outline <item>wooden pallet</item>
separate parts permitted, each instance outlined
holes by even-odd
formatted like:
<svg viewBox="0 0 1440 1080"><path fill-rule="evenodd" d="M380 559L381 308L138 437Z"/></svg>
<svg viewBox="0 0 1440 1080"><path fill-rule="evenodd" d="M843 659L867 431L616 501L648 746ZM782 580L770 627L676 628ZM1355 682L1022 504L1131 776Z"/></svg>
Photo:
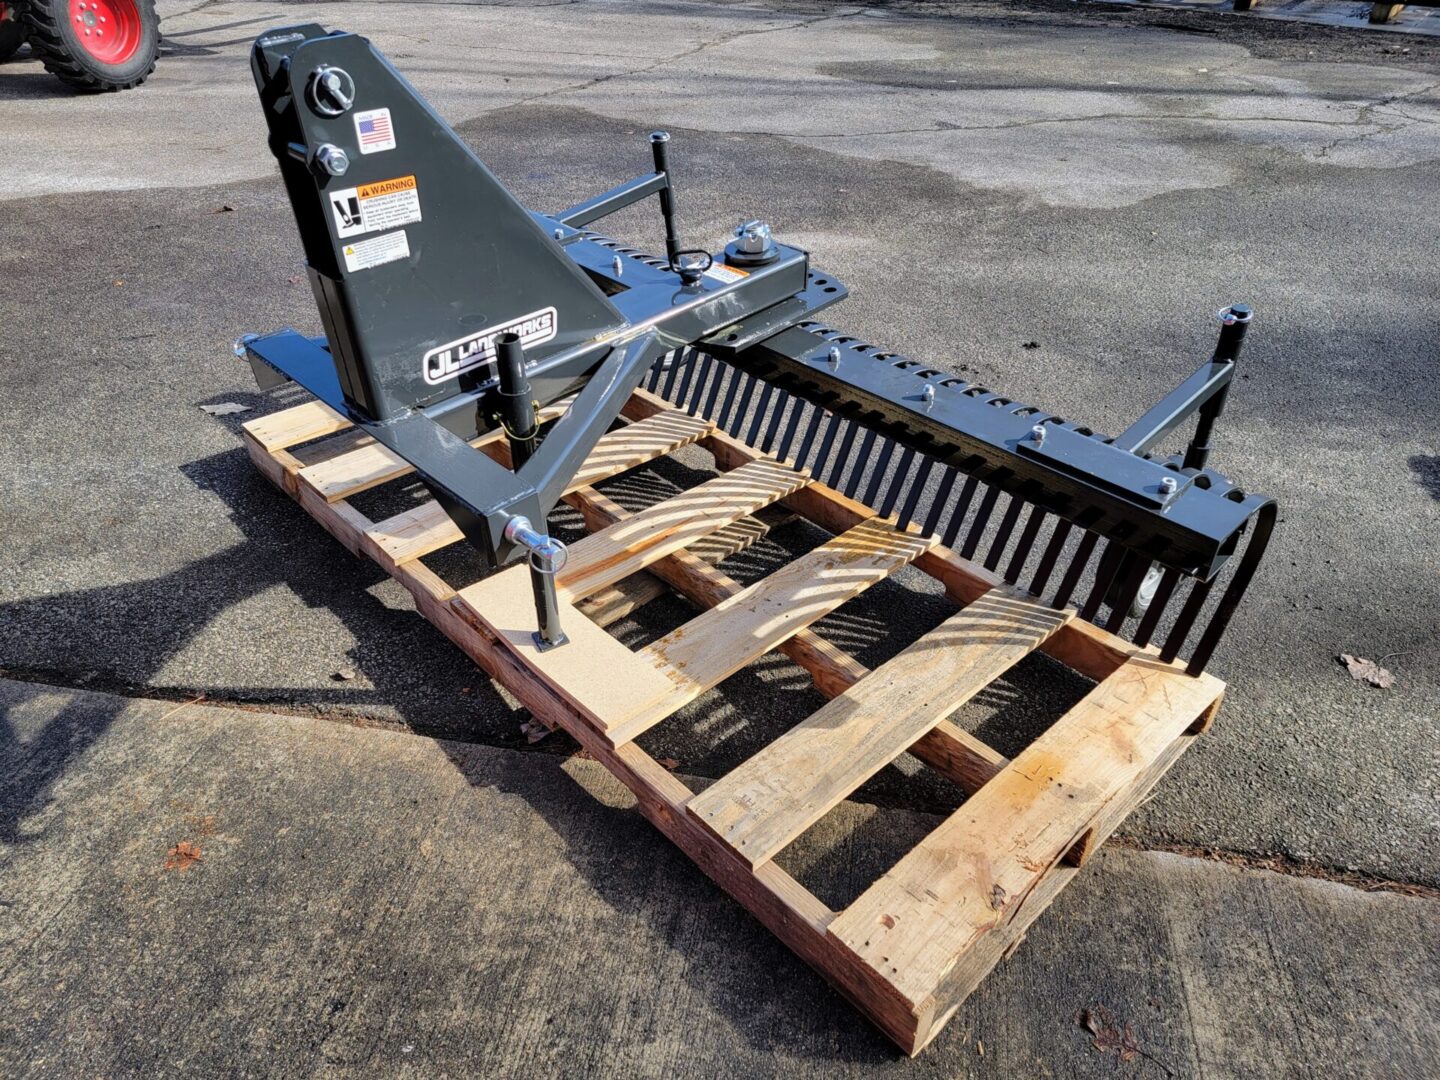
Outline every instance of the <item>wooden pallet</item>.
<svg viewBox="0 0 1440 1080"><path fill-rule="evenodd" d="M564 498L583 515L590 535L574 544L558 583L569 646L539 653L530 637L535 618L526 567L511 567L455 591L423 559L462 536L433 502L376 523L347 501L359 492L409 476L411 469L320 403L305 404L245 424L245 444L256 465L353 553L373 559L408 589L425 616L547 725L565 729L633 791L643 813L707 873L844 994L908 1054L924 1047L993 966L1018 945L1032 921L1217 713L1224 685L1207 674L1195 678L1066 611L1052 610L914 530L896 531L892 521L642 391L625 408L628 425L605 435ZM776 854L906 750L950 778L969 795L962 806L844 910L833 911L774 862ZM632 740L741 668L777 650L807 671L829 703L697 796ZM948 720L952 712L1036 648L1096 682L1094 688L1012 761ZM959 607L952 617L873 672L808 627L907 564L937 579ZM777 501L833 534L831 541L744 588L714 564L765 531L754 513ZM715 455L718 476L639 513L631 514L590 486L695 442ZM668 588L705 610L680 629L633 652L603 627ZM506 445L492 437L475 444L503 462Z"/></svg>

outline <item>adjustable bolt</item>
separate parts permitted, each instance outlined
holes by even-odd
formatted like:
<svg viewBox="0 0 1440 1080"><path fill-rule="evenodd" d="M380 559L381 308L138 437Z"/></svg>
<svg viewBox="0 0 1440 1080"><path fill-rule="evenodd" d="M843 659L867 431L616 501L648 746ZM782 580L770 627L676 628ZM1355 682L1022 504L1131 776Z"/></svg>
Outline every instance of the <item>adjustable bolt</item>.
<svg viewBox="0 0 1440 1080"><path fill-rule="evenodd" d="M561 228L556 228L553 232L554 239L559 240L563 239L564 235L564 230Z"/></svg>
<svg viewBox="0 0 1440 1080"><path fill-rule="evenodd" d="M316 163L327 173L332 176L342 176L348 171L349 165L348 155L343 148L326 142L318 148L315 155Z"/></svg>
<svg viewBox="0 0 1440 1080"><path fill-rule="evenodd" d="M828 360L831 365L838 365L841 358L841 351L838 346L832 346L828 351Z"/></svg>
<svg viewBox="0 0 1440 1080"><path fill-rule="evenodd" d="M614 274L618 277L623 276L624 263L622 257L618 254L613 257L612 267Z"/></svg>
<svg viewBox="0 0 1440 1080"><path fill-rule="evenodd" d="M922 390L921 394L921 398L927 408L933 404L936 392L932 384L927 383Z"/></svg>
<svg viewBox="0 0 1440 1080"><path fill-rule="evenodd" d="M1037 424L1031 428L1031 434L1037 446L1043 445L1046 435L1046 430L1045 426L1041 424Z"/></svg>
<svg viewBox="0 0 1440 1080"><path fill-rule="evenodd" d="M1161 479L1160 483L1161 491L1167 495L1173 494L1178 489L1178 483L1174 477L1167 476Z"/></svg>

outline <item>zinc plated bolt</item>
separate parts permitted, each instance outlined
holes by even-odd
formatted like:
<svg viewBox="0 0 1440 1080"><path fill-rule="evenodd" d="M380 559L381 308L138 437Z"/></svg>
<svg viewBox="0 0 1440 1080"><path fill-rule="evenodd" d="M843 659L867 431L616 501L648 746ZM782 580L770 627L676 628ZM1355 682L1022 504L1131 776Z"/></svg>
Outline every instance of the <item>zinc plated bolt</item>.
<svg viewBox="0 0 1440 1080"><path fill-rule="evenodd" d="M1168 495L1173 493L1178 489L1178 484L1175 478L1167 476L1161 479L1160 486L1163 492Z"/></svg>
<svg viewBox="0 0 1440 1080"><path fill-rule="evenodd" d="M345 150L333 144L324 143L316 151L315 160L326 173L333 176L342 176L347 172L350 164Z"/></svg>
<svg viewBox="0 0 1440 1080"><path fill-rule="evenodd" d="M828 351L827 357L830 365L838 365L841 358L841 352L838 346L832 346Z"/></svg>
<svg viewBox="0 0 1440 1080"><path fill-rule="evenodd" d="M614 256L612 263L613 272L618 277L623 276L624 263L622 257L618 254Z"/></svg>
<svg viewBox="0 0 1440 1080"><path fill-rule="evenodd" d="M927 407L933 404L936 394L935 387L931 384L927 383L924 387L921 394L922 400Z"/></svg>
<svg viewBox="0 0 1440 1080"><path fill-rule="evenodd" d="M1032 427L1031 431L1034 441L1037 446L1043 445L1046 435L1046 427L1040 423Z"/></svg>

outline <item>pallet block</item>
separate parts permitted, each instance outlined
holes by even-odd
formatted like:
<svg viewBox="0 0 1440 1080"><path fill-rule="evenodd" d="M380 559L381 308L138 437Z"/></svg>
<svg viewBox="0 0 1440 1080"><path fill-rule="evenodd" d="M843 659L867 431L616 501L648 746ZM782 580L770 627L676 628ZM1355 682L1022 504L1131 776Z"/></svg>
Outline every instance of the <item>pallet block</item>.
<svg viewBox="0 0 1440 1080"><path fill-rule="evenodd" d="M634 792L642 812L708 874L818 971L908 1054L919 1052L1097 848L1214 717L1225 687L1210 675L1193 676L1065 611L1055 611L942 546L745 444L641 390L626 406L627 425L605 435L565 495L591 534L574 545L557 583L569 646L542 652L535 647L533 605L526 567L510 567L455 591L424 564L424 557L463 538L434 502L375 523L348 503L349 496L411 475L408 465L351 431L343 417L314 402L245 424L245 445L256 466L351 551L376 561L411 592L419 611L546 725L567 731ZM844 910L833 911L773 861L782 850L878 771L907 751L956 782L969 796L955 812ZM698 796L632 741L746 665L777 650L808 671L828 703ZM1095 681L1093 690L1012 761L949 721L950 714L1035 649ZM937 579L959 608L953 616L873 672L810 628L824 616L908 564ZM747 587L714 564L765 531L753 515L777 502L834 534L815 550ZM696 442L712 452L717 477L635 514L628 512L591 486ZM703 609L687 624L643 648L631 651L603 627L668 589ZM475 445L504 462L504 442L488 436Z"/></svg>

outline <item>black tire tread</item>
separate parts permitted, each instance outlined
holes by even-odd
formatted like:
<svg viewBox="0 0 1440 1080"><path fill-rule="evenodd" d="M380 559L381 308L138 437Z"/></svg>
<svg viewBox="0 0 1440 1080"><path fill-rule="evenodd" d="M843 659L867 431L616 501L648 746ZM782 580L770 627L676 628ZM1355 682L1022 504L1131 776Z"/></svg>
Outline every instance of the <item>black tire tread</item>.
<svg viewBox="0 0 1440 1080"><path fill-rule="evenodd" d="M10 19L0 23L0 62L7 60L17 52L24 42L24 28L20 21L18 9L13 11Z"/></svg>
<svg viewBox="0 0 1440 1080"><path fill-rule="evenodd" d="M40 59L46 70L74 89L90 92L111 92L133 88L143 83L154 70L156 57L152 57L147 67L140 73L126 80L107 79L87 69L77 61L58 30L56 8L64 18L63 0L27 0L23 7L23 21L26 31L26 38L34 55Z"/></svg>

